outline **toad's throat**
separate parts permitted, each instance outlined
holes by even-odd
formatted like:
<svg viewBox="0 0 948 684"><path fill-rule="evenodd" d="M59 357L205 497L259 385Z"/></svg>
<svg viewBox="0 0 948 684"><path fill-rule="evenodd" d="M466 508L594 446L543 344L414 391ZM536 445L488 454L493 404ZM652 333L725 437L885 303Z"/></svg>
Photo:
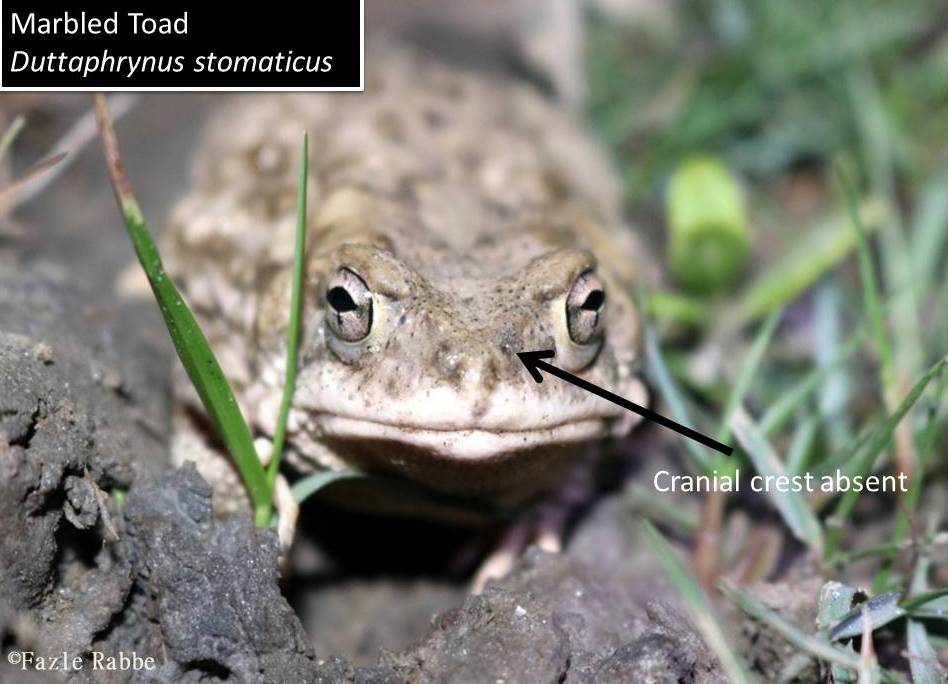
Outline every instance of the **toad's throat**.
<svg viewBox="0 0 948 684"><path fill-rule="evenodd" d="M317 430L321 437L331 439L343 439L403 443L451 458L476 460L495 457L502 454L534 449L549 445L563 445L600 439L609 432L610 419L606 417L592 417L534 429L506 430L485 429L476 427L464 428L428 428L379 422L323 413L316 418Z"/></svg>

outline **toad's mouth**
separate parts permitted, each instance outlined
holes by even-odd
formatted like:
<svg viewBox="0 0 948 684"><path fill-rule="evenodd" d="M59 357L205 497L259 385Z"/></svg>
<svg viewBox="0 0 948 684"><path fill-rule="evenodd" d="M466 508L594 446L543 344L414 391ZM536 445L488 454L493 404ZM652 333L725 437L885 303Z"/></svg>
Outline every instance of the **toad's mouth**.
<svg viewBox="0 0 948 684"><path fill-rule="evenodd" d="M357 440L402 443L448 458L471 460L486 459L506 454L549 446L570 444L597 440L614 431L615 417L594 416L545 427L513 430L496 430L479 427L441 428L434 429L415 426L394 424L323 413L316 420L320 437L327 439Z"/></svg>

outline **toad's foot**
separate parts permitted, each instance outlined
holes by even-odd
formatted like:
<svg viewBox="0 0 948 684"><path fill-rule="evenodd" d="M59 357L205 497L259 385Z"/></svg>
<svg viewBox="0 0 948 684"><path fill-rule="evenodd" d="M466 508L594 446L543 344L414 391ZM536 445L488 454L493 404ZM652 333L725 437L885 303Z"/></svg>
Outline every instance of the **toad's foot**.
<svg viewBox="0 0 948 684"><path fill-rule="evenodd" d="M295 532L299 515L299 505L293 495L290 487L286 479L282 474L278 474L275 482L274 495L274 505L276 509L278 518L277 529L278 537L282 551L282 556L291 547L295 536Z"/></svg>
<svg viewBox="0 0 948 684"><path fill-rule="evenodd" d="M514 522L505 530L500 542L480 566L472 582L472 593L481 594L488 580L502 578L508 574L516 561L528 547L535 544L545 552L555 554L560 552L565 531L566 516L559 515L547 520L530 515Z"/></svg>
<svg viewBox="0 0 948 684"><path fill-rule="evenodd" d="M299 515L299 506L284 475L278 473L274 484L273 503L277 513L277 532L282 552L281 557L290 548L295 537L295 532ZM272 440L260 437L254 440L254 446L262 465L266 468L269 464L272 453Z"/></svg>
<svg viewBox="0 0 948 684"><path fill-rule="evenodd" d="M499 543L481 565L472 582L472 593L477 594L482 592L488 580L501 578L508 574L516 561L530 545L535 545L547 553L558 554L562 549L568 526L576 511L591 500L594 491L592 462L584 461L578 464L564 483L551 495L508 526Z"/></svg>

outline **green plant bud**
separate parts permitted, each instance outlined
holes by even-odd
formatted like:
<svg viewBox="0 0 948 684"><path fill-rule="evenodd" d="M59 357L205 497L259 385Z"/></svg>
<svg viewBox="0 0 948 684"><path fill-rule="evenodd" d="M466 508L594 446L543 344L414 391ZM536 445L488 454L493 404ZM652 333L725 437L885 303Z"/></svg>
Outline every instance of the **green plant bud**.
<svg viewBox="0 0 948 684"><path fill-rule="evenodd" d="M681 163L672 175L666 195L666 219L668 232L668 265L675 277L689 288L706 291L718 290L735 281L743 272L749 252L750 240L744 196L737 180L723 164L709 157L693 157Z"/></svg>

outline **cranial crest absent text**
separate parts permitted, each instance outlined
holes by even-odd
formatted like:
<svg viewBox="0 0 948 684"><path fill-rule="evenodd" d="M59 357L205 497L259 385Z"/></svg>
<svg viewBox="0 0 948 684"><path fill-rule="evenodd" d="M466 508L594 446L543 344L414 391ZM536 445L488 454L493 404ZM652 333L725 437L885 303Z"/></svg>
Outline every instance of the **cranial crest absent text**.
<svg viewBox="0 0 948 684"><path fill-rule="evenodd" d="M849 475L838 469L831 474L815 475L810 472L795 474L773 474L767 475L755 474L748 479L749 490L755 492L815 492L832 493L852 491L873 493L907 491L908 482L906 473L878 475ZM667 470L660 470L653 476L653 486L657 492L741 492L744 486L741 469L737 469L723 473L714 470L709 474L692 475L688 474L674 474Z"/></svg>

